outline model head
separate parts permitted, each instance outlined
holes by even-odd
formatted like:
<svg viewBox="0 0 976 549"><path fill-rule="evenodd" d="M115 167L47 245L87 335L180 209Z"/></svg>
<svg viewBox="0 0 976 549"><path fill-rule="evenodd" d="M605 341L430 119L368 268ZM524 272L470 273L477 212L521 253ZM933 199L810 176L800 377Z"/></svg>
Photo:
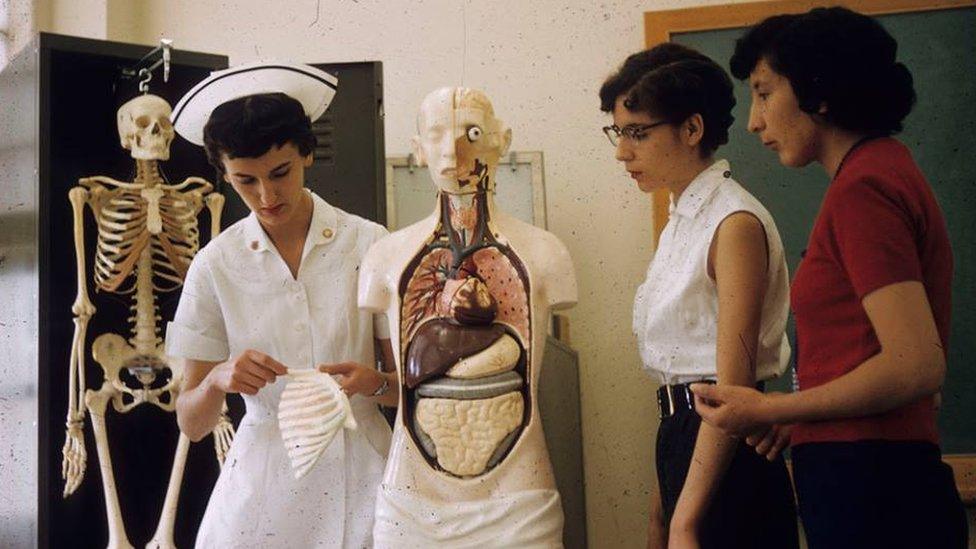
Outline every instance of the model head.
<svg viewBox="0 0 976 549"><path fill-rule="evenodd" d="M269 93L246 96L223 103L214 109L203 130L205 148L209 160L240 195L249 208L256 213L262 224L273 225L286 221L300 208L304 195L304 168L311 166L316 142L309 118L298 101L283 93Z"/></svg>
<svg viewBox="0 0 976 549"><path fill-rule="evenodd" d="M622 162L643 191L668 186L689 178L698 172L693 168L710 158L719 147L728 142L728 129L733 121L731 111L735 104L731 79L717 63L696 51L677 44L667 43L629 56L618 70L606 80L600 90L601 110L612 114L614 125L604 129L616 149L616 158Z"/></svg>
<svg viewBox="0 0 976 549"><path fill-rule="evenodd" d="M417 135L413 141L416 156L420 165L427 165L432 179L440 191L451 194L468 194L477 192L481 186L488 191L493 190L495 173L499 159L507 152L511 142L511 131L495 115L491 102L483 92L467 88L445 87L433 91L424 98L417 117Z"/></svg>
<svg viewBox="0 0 976 549"><path fill-rule="evenodd" d="M781 164L801 167L819 158L824 140L835 130L866 136L892 135L902 130L902 122L912 109L915 99L912 76L906 67L896 60L897 42L876 20L845 8L815 8L808 13L770 17L748 30L738 41L730 63L732 74L739 80L749 79L752 99L748 126L750 131L757 134L764 144L777 151Z"/></svg>

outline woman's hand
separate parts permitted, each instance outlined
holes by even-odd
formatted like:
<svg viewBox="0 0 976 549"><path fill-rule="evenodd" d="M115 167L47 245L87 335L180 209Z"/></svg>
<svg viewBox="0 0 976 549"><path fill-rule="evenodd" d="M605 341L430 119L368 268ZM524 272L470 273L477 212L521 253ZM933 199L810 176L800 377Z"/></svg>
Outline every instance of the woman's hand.
<svg viewBox="0 0 976 549"><path fill-rule="evenodd" d="M691 384L690 389L695 395L695 409L705 422L733 436L742 437L759 432L765 432L775 421L770 415L770 401L774 398L773 394L765 394L752 388L740 386L700 384Z"/></svg>
<svg viewBox="0 0 976 549"><path fill-rule="evenodd" d="M212 385L224 393L241 393L249 395L254 395L265 386L276 381L277 376L288 374L288 369L278 361L263 353L253 350L247 350L235 358L219 364L211 370L207 377Z"/></svg>
<svg viewBox="0 0 976 549"><path fill-rule="evenodd" d="M794 424L774 424L764 431L761 430L746 437L747 444L754 447L757 454L764 456L768 461L774 461L785 447L789 445Z"/></svg>
<svg viewBox="0 0 976 549"><path fill-rule="evenodd" d="M370 397L383 385L385 378L382 373L373 368L367 367L357 363L348 362L318 366L319 371L332 375L340 376L337 381L344 392L349 396L357 394Z"/></svg>

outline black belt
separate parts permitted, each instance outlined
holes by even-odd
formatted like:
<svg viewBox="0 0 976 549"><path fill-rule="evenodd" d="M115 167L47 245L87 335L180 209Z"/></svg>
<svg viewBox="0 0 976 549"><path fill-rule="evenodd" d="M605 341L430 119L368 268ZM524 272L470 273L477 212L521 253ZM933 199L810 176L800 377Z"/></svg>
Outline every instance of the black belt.
<svg viewBox="0 0 976 549"><path fill-rule="evenodd" d="M691 392L689 386L693 383L706 383L715 384L714 380L702 380L687 383L668 385L662 385L657 391L657 400L659 408L660 419L668 418L674 415L677 411L690 410L694 410L694 396Z"/></svg>
<svg viewBox="0 0 976 549"><path fill-rule="evenodd" d="M661 419L669 418L679 411L687 410L694 411L694 396L689 387L693 383L713 384L717 381L707 379L685 383L670 385L662 385L657 391L657 400ZM760 391L764 391L765 382L758 382L755 387Z"/></svg>

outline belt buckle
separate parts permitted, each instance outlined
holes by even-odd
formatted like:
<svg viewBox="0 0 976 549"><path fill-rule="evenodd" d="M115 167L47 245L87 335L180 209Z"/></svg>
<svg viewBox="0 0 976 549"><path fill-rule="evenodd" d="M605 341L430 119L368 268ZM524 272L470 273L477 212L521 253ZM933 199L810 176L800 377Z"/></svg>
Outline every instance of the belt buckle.
<svg viewBox="0 0 976 549"><path fill-rule="evenodd" d="M665 384L663 387L665 393L667 397L668 408L667 409L667 415L664 414L664 407L662 402L660 402L660 396L659 399L659 406L662 410L662 412L658 419L664 419L673 416L675 412L674 400L672 390L671 384Z"/></svg>

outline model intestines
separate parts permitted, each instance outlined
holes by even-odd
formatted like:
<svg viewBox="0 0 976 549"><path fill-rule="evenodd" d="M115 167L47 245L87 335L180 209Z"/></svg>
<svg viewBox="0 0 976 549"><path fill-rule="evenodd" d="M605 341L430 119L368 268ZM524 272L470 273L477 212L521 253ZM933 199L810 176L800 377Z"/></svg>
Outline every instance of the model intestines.
<svg viewBox="0 0 976 549"><path fill-rule="evenodd" d="M528 420L528 387L531 346L529 295L529 279L522 262L490 222L492 182L501 148L500 123L494 118L490 104L478 91L442 89L428 96L426 111L440 114L449 109L450 116L420 122L435 144L445 131L453 133L454 154L431 160L431 173L443 175L446 182L439 181L439 224L403 273L400 284L401 310L401 350L406 409L403 420L431 467L462 478L482 475L504 459ZM445 167L432 165L447 158Z"/></svg>

